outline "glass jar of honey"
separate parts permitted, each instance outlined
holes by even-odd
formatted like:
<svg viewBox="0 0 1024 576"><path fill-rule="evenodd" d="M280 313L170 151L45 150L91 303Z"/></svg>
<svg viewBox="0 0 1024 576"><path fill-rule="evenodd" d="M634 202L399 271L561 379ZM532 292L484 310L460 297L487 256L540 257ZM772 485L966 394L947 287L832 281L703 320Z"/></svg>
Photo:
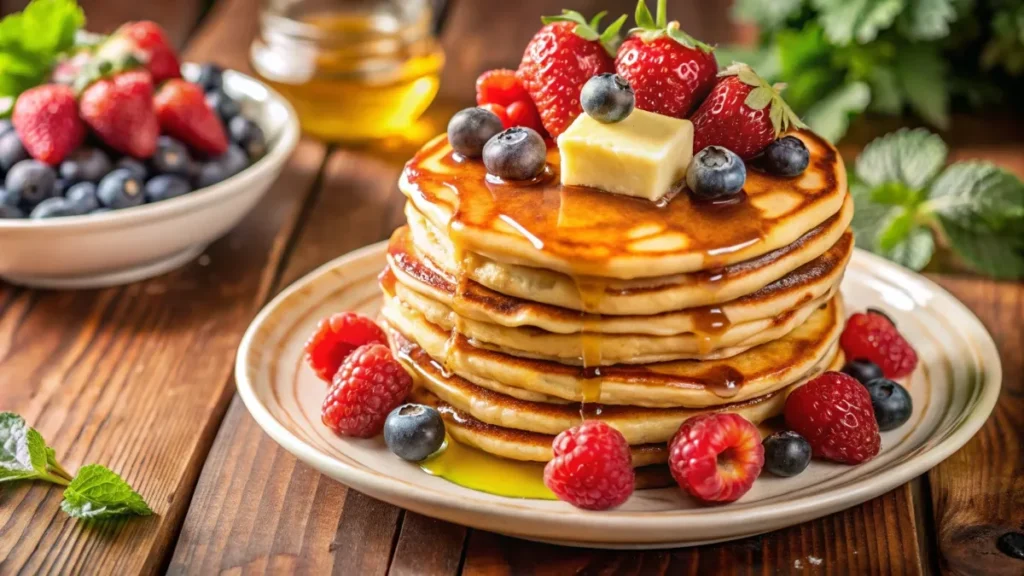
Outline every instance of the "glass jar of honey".
<svg viewBox="0 0 1024 576"><path fill-rule="evenodd" d="M415 122L437 94L444 55L434 35L434 17L429 0L264 0L259 34L251 46L250 57L255 71L294 105L304 132L327 141L356 141L378 138L403 132Z"/></svg>

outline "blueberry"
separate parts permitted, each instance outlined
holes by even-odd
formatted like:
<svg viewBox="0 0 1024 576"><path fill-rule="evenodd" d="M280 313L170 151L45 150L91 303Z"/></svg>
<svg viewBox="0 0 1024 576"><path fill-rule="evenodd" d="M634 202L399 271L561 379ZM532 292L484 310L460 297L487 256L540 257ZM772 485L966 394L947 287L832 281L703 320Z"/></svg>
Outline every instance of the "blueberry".
<svg viewBox="0 0 1024 576"><path fill-rule="evenodd" d="M225 180L229 177L225 166L221 163L214 160L201 165L197 174L193 179L194 184L197 189L213 185Z"/></svg>
<svg viewBox="0 0 1024 576"><path fill-rule="evenodd" d="M884 376L882 369L876 364L866 359L858 358L848 362L842 367L841 371L857 380L861 383L866 385L870 381L880 378Z"/></svg>
<svg viewBox="0 0 1024 576"><path fill-rule="evenodd" d="M23 204L29 206L34 206L48 198L53 197L56 183L56 175L52 167L32 159L22 161L13 166L7 174L5 182L5 186L8 191L19 195Z"/></svg>
<svg viewBox="0 0 1024 576"><path fill-rule="evenodd" d="M70 187L67 191L65 195L66 200L75 208L78 214L85 214L90 213L100 207L97 195L97 186L90 182L81 182Z"/></svg>
<svg viewBox="0 0 1024 576"><path fill-rule="evenodd" d="M26 217L20 208L6 204L0 204L0 219L18 219Z"/></svg>
<svg viewBox="0 0 1024 576"><path fill-rule="evenodd" d="M730 150L717 146L708 146L694 156L686 175L686 184L694 195L705 200L716 200L723 199L736 194L741 190L745 182L746 168L741 158Z"/></svg>
<svg viewBox="0 0 1024 576"><path fill-rule="evenodd" d="M101 207L92 211L91 214L94 214L109 213L113 211L109 208L105 207Z"/></svg>
<svg viewBox="0 0 1024 576"><path fill-rule="evenodd" d="M5 205L13 207L18 207L21 201L20 194L6 190L8 189L0 187L0 205Z"/></svg>
<svg viewBox="0 0 1024 576"><path fill-rule="evenodd" d="M809 152L805 145L800 139L793 136L786 136L772 142L753 162L754 166L766 172L785 177L794 177L804 172L809 163Z"/></svg>
<svg viewBox="0 0 1024 576"><path fill-rule="evenodd" d="M580 94L580 100L583 110L590 116L601 123L614 123L622 121L631 114L635 106L635 97L633 89L628 82L616 74L610 73L604 73L591 77L584 85Z"/></svg>
<svg viewBox="0 0 1024 576"><path fill-rule="evenodd" d="M122 168L129 171L137 178L144 181L149 177L149 170L141 161L131 157L132 156L126 156L117 161L117 165L113 168Z"/></svg>
<svg viewBox="0 0 1024 576"><path fill-rule="evenodd" d="M66 191L69 189L72 184L69 181L62 178L57 178L54 185L53 196L64 196Z"/></svg>
<svg viewBox="0 0 1024 576"><path fill-rule="evenodd" d="M879 430L886 431L898 428L909 420L912 412L912 400L906 389L896 382L883 378L878 378L865 384L870 396Z"/></svg>
<svg viewBox="0 0 1024 576"><path fill-rule="evenodd" d="M239 103L228 95L221 89L216 89L209 91L206 95L206 99L207 103L221 119L225 124L229 122L231 118L238 116L241 112L241 107Z"/></svg>
<svg viewBox="0 0 1024 576"><path fill-rule="evenodd" d="M11 121L6 119L0 119L0 136L2 136L13 129L13 125Z"/></svg>
<svg viewBox="0 0 1024 576"><path fill-rule="evenodd" d="M41 202L31 211L30 216L33 219L43 219L47 218L73 216L81 214L76 210L75 206L62 197L53 197L45 199Z"/></svg>
<svg viewBox="0 0 1024 576"><path fill-rule="evenodd" d="M267 149L265 136L261 128L254 122L242 116L236 116L229 121L228 126L228 132L231 140L239 145L247 154L252 161L259 159L265 154Z"/></svg>
<svg viewBox="0 0 1024 576"><path fill-rule="evenodd" d="M542 137L533 129L525 127L513 127L501 132L486 143L483 152L483 161L489 173L506 180L528 180L540 174L546 165L546 145Z"/></svg>
<svg viewBox="0 0 1024 576"><path fill-rule="evenodd" d="M184 177L166 174L154 177L145 183L145 197L148 202L156 202L173 198L187 194L192 191L190 184Z"/></svg>
<svg viewBox="0 0 1024 576"><path fill-rule="evenodd" d="M201 87L204 92L220 89L223 83L223 72L220 66L216 64L207 62L201 65L195 83Z"/></svg>
<svg viewBox="0 0 1024 576"><path fill-rule="evenodd" d="M0 136L0 174L8 171L16 164L30 157L22 144L16 133L12 130Z"/></svg>
<svg viewBox="0 0 1024 576"><path fill-rule="evenodd" d="M464 109L453 115L448 124L447 129L448 140L454 151L468 158L479 158L482 154L486 143L503 129L502 123L498 116L487 110L473 107Z"/></svg>
<svg viewBox="0 0 1024 576"><path fill-rule="evenodd" d="M141 205L144 201L143 183L129 169L114 169L101 180L97 189L97 195L100 202L103 206L116 210Z"/></svg>
<svg viewBox="0 0 1024 576"><path fill-rule="evenodd" d="M237 145L231 144L223 155L217 158L217 161L223 165L229 177L239 173L249 166L249 159L244 150Z"/></svg>
<svg viewBox="0 0 1024 576"><path fill-rule="evenodd" d="M439 449L445 440L445 427L441 416L434 408L419 404L406 404L394 409L387 417L384 427L384 438L387 445L392 452L404 460L415 462L422 461Z"/></svg>
<svg viewBox="0 0 1024 576"><path fill-rule="evenodd" d="M97 182L112 169L112 164L108 154L97 148L83 147L76 150L59 165L59 176L70 184L81 182Z"/></svg>
<svg viewBox="0 0 1024 576"><path fill-rule="evenodd" d="M764 469L777 476L784 477L790 477L800 474L808 465L812 456L812 450L809 442L798 433L791 431L782 431L771 435L763 440L764 454Z"/></svg>
<svg viewBox="0 0 1024 576"><path fill-rule="evenodd" d="M159 136L156 150L150 160L154 174L164 174L187 175L190 167L191 157L185 145L177 140L167 136Z"/></svg>

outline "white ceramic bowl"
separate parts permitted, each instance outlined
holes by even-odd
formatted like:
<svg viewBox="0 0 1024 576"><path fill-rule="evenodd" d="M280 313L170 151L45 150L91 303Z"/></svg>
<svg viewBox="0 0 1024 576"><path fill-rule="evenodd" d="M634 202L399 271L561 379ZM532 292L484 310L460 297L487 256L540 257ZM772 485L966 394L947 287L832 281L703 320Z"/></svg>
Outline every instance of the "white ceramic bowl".
<svg viewBox="0 0 1024 576"><path fill-rule="evenodd" d="M296 113L283 97L256 79L233 71L225 71L223 89L242 104L243 113L261 126L268 140L268 153L242 172L222 182L174 199L108 213L41 220L0 220L0 276L11 283L42 288L94 288L134 282L170 271L192 260L212 242L226 234L254 207L275 180L297 144L299 129ZM196 64L185 65L185 76L196 73Z"/></svg>

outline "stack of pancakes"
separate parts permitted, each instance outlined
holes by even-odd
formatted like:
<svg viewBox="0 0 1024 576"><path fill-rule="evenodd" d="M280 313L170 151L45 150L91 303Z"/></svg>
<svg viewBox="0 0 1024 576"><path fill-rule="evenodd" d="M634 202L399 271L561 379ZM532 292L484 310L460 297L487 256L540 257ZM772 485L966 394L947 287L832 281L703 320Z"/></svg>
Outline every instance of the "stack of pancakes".
<svg viewBox="0 0 1024 576"><path fill-rule="evenodd" d="M549 461L554 436L586 419L602 419L620 431L633 448L635 466L665 462L667 442L686 418L710 411L733 411L756 423L781 413L787 391L842 362L838 341L844 315L838 288L854 246L849 226L853 211L841 158L831 145L809 132L797 132L812 154L807 172L791 180L749 170L743 194L729 203L703 204L682 189L657 203L558 183L558 149L550 148L545 173L533 182L502 182L488 175L481 162L454 155L443 135L426 145L407 165L400 180L409 224L393 234L381 283L385 301L382 316L395 352L417 381L416 400L438 407L453 439L507 459Z"/></svg>

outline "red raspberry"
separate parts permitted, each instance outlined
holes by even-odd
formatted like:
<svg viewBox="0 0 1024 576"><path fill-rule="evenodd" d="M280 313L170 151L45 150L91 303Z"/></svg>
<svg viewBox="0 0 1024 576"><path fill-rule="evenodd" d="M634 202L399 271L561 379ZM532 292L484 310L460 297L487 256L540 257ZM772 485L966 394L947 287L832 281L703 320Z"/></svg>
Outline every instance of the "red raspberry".
<svg viewBox="0 0 1024 576"><path fill-rule="evenodd" d="M387 339L383 330L367 317L353 312L345 312L332 315L321 320L305 345L305 356L307 362L320 378L330 383L343 361L359 346L372 343L387 344Z"/></svg>
<svg viewBox="0 0 1024 576"><path fill-rule="evenodd" d="M784 414L787 426L804 437L811 444L813 455L846 464L857 464L869 460L878 454L881 440L869 393L865 387L852 377L838 372L826 372L792 392L785 403Z"/></svg>
<svg viewBox="0 0 1024 576"><path fill-rule="evenodd" d="M516 77L516 71L505 69L497 69L484 72L479 76L476 82L476 96L477 104L481 106L485 104L498 104L506 107L517 101L529 100L529 96Z"/></svg>
<svg viewBox="0 0 1024 576"><path fill-rule="evenodd" d="M692 417L684 422L669 444L669 465L671 473L680 487L699 500L716 503L736 501L749 490L758 476L764 464L764 453L759 432L755 425L739 415L731 413L716 413Z"/></svg>
<svg viewBox="0 0 1024 576"><path fill-rule="evenodd" d="M544 468L544 484L560 499L580 508L592 510L603 510L619 506L626 501L633 492L635 476L632 466L629 446L622 434L604 422L590 420L559 434L551 445L555 456Z"/></svg>
<svg viewBox="0 0 1024 576"><path fill-rule="evenodd" d="M511 126L523 126L531 128L538 132L542 137L547 135L536 107L530 99L526 99L514 102L506 107L509 120Z"/></svg>
<svg viewBox="0 0 1024 576"><path fill-rule="evenodd" d="M334 377L333 382L322 407L322 422L339 435L366 438L375 436L381 432L388 414L405 400L412 387L412 378L393 357L388 347L380 344L368 344L358 348L344 361Z"/></svg>
<svg viewBox="0 0 1024 576"><path fill-rule="evenodd" d="M477 106L495 114L501 122L504 129L514 126L511 123L505 106L499 104L487 103Z"/></svg>
<svg viewBox="0 0 1024 576"><path fill-rule="evenodd" d="M887 378L900 378L912 373L918 362L917 354L888 318L881 314L869 313L855 313L848 320L840 341L842 347L848 359L867 359L880 366Z"/></svg>

